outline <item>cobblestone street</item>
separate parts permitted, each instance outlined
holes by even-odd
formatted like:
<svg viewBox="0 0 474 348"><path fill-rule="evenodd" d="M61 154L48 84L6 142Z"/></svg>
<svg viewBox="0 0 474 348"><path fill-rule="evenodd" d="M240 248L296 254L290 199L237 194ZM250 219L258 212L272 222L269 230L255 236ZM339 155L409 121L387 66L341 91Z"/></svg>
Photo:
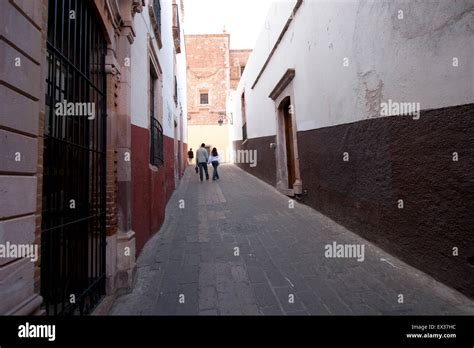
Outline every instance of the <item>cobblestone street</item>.
<svg viewBox="0 0 474 348"><path fill-rule="evenodd" d="M159 232L148 242L137 260L137 281L132 292L118 298L110 312L114 315L293 315L462 314L474 314L474 307L471 300L395 258L305 205L294 203L294 208L289 208L289 199L258 179L231 165L221 165L220 180L200 182L192 167L187 169L185 176L167 206L165 223ZM365 244L365 258L362 263L353 258L325 258L325 246L334 242L345 244Z"/></svg>

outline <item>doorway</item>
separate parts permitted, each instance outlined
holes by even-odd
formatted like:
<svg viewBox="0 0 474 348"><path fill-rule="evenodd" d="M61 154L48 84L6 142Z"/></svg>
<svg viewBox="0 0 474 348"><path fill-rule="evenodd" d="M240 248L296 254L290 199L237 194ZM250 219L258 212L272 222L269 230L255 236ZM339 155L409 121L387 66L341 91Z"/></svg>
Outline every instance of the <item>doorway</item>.
<svg viewBox="0 0 474 348"><path fill-rule="evenodd" d="M178 124L176 120L176 116L174 116L174 172L175 184L175 188L178 186L179 182L179 150L178 129Z"/></svg>
<svg viewBox="0 0 474 348"><path fill-rule="evenodd" d="M293 130L293 123L291 111L291 99L289 96L284 99L280 105L280 112L283 118L284 134L284 139L286 151L286 161L288 181L288 189L292 189L296 179L295 172L295 160Z"/></svg>
<svg viewBox="0 0 474 348"><path fill-rule="evenodd" d="M295 70L290 68L283 75L272 91L269 96L275 102L276 124L277 128L276 130L275 143L273 147L275 151L276 171L276 188L282 193L289 196L297 196L302 194L302 183L299 165L299 161L297 137L297 125L295 99L293 80L295 76Z"/></svg>

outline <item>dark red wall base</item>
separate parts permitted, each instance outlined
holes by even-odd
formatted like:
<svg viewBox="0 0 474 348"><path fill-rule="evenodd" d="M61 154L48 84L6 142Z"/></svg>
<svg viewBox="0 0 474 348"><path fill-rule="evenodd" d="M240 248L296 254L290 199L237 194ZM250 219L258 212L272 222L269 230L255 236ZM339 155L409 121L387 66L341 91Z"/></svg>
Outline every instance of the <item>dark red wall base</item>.
<svg viewBox="0 0 474 348"><path fill-rule="evenodd" d="M303 190L308 190L302 201L403 260L469 296L474 298L474 229L474 104L465 105L421 112L420 120L414 120L408 116L385 117L308 131L298 132L298 143ZM259 163L256 169L250 171L248 165L241 168L270 183L274 180L275 166L268 153L270 139L265 138L249 139L246 147L258 147L264 161ZM349 162L343 162L343 152L349 153ZM398 209L398 199L404 200L404 209ZM459 161L453 162L453 152L459 153ZM453 256L453 247L458 247L459 256ZM235 142L236 148L240 147L240 142Z"/></svg>
<svg viewBox="0 0 474 348"><path fill-rule="evenodd" d="M182 175L184 175L184 171L185 171L188 165L188 144L184 143L183 146L183 166Z"/></svg>
<svg viewBox="0 0 474 348"><path fill-rule="evenodd" d="M234 141L234 150L257 150L257 162L255 167L250 167L249 163L236 163L236 165L271 185L276 185L276 167L275 150L270 148L270 144L275 142L276 136L266 136L268 137L253 138L249 139L244 143L241 141Z"/></svg>
<svg viewBox="0 0 474 348"><path fill-rule="evenodd" d="M158 231L164 220L166 204L175 188L174 179L174 140L166 136L163 136L164 146L163 152L164 156L164 165L157 167L151 166L149 162L149 130L132 125L132 227L135 233L136 241L136 251L138 256L146 241L150 238Z"/></svg>

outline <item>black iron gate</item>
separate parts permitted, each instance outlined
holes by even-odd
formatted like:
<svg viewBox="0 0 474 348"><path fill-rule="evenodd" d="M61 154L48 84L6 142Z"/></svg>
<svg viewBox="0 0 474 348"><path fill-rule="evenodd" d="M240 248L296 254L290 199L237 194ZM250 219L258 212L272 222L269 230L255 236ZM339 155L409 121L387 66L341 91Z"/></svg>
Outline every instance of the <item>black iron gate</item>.
<svg viewBox="0 0 474 348"><path fill-rule="evenodd" d="M41 293L44 299L45 309L49 315L67 314L89 314L105 293L105 181L106 119L105 66L106 44L100 24L89 0L49 0L47 52L46 104L45 113L42 220Z"/></svg>

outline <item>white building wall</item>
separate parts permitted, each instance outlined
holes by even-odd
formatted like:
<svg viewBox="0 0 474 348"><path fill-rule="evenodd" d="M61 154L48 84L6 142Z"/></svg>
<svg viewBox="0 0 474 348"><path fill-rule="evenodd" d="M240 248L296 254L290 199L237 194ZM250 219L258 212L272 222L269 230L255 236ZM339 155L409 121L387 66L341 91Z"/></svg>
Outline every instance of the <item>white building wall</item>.
<svg viewBox="0 0 474 348"><path fill-rule="evenodd" d="M149 102L148 97L148 57L147 52L148 32L153 33L148 14L148 9L146 8L134 17L134 27L136 35L135 39L131 47L131 58L130 62L131 76L131 124L144 128L149 128L149 119L148 106Z"/></svg>
<svg viewBox="0 0 474 348"><path fill-rule="evenodd" d="M177 55L177 70L178 92L178 98L179 104L182 110L182 114L180 118L180 122L182 122L182 135L180 136L180 140L187 143L187 89L186 75L187 71L186 54L186 50L184 38L184 26L185 16L180 11L181 49L181 53ZM179 7L182 1L183 0L178 1Z"/></svg>
<svg viewBox="0 0 474 348"><path fill-rule="evenodd" d="M248 137L257 137L275 134L276 127L275 120L271 117L274 112L274 107L272 101L266 96L262 99L260 90L252 90L251 87L261 68L264 64L294 7L296 0L290 0L286 1L279 1L272 4L270 8L260 34L253 51L250 56L240 80L237 90L233 94L234 109L228 110L233 113L234 125L231 131L231 140L242 139L241 129L242 127L242 117L240 108L241 100L241 96L244 90L247 104L247 119L252 118L247 123Z"/></svg>
<svg viewBox="0 0 474 348"><path fill-rule="evenodd" d="M288 68L295 68L295 107L298 131L313 129L357 121L369 118L380 117L380 103L389 100L403 102L419 102L422 110L470 103L474 102L474 41L472 37L474 18L472 1L466 0L453 2L437 1L412 2L402 1L326 1L304 0L293 21L254 90L251 87L293 8L294 1L278 2L272 6L264 28L251 55L237 90L238 98L234 98L234 119L233 140L241 139L240 95L245 87L247 106L247 130L249 138L271 135L275 134L275 107L268 95ZM343 67L343 58L349 58L349 67ZM459 67L452 66L454 56L459 60ZM403 19L399 19L399 10L403 11Z"/></svg>
<svg viewBox="0 0 474 348"><path fill-rule="evenodd" d="M150 0L146 0L146 7L142 13L136 15L134 19L134 26L136 33L135 41L132 46L131 68L132 84L132 124L145 128L149 128L148 95L149 64L148 49L148 36L153 37L153 42L162 71L162 92L163 120L162 125L164 135L174 138L174 117L179 122L183 122L183 132L186 128L186 83L185 79L186 69L184 34L181 28L181 53L176 56L172 32L172 0L161 0L161 34L162 48L158 49L148 9ZM174 101L174 75L175 71L178 82L178 107ZM181 117L181 107L184 115ZM181 0L177 0L178 6Z"/></svg>

